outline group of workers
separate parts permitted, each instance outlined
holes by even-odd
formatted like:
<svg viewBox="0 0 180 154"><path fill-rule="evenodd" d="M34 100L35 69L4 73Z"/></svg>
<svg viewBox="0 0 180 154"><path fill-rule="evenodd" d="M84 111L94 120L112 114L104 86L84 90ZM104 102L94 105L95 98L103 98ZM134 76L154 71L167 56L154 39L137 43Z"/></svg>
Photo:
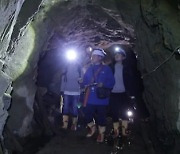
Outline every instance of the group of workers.
<svg viewBox="0 0 180 154"><path fill-rule="evenodd" d="M97 142L100 143L104 142L104 136L106 129L106 125L107 115L111 117L113 122L114 137L118 137L120 133L124 136L128 135L127 128L128 130L128 120L126 115L126 111L130 106L131 100L136 99L137 91L134 87L135 78L133 72L130 67L126 67L123 62L126 58L126 51L120 47L113 55L114 62L107 64L102 61L107 56L104 50L100 48L92 49L90 61L91 60L90 65L83 70L76 61L72 61L68 66L64 68L62 75L61 91L63 91L63 106L62 110L63 118L63 123L62 128L67 130L70 116L72 119L71 130L75 131L77 130L78 116L78 104L80 100L81 89L85 89L83 100L83 112L85 116L85 121L89 130L85 137L90 138L98 131ZM122 132L119 133L120 122L121 118Z"/></svg>

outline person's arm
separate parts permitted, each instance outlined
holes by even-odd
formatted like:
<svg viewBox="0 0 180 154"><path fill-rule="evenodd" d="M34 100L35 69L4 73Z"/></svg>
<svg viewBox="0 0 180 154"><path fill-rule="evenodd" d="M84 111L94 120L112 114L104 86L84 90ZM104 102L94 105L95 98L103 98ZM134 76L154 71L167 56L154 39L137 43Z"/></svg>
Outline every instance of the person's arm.
<svg viewBox="0 0 180 154"><path fill-rule="evenodd" d="M89 80L90 72L90 67L85 73L83 77L82 86L85 86L89 84Z"/></svg>
<svg viewBox="0 0 180 154"><path fill-rule="evenodd" d="M103 84L104 87L112 89L115 83L115 79L111 69L109 66L107 66L106 71L106 79L104 83Z"/></svg>

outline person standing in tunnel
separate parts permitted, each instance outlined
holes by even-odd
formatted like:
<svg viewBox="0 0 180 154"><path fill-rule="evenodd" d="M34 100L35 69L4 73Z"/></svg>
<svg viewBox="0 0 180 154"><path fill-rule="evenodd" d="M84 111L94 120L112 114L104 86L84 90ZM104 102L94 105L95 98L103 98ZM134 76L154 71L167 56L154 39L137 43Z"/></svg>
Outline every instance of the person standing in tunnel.
<svg viewBox="0 0 180 154"><path fill-rule="evenodd" d="M63 124L62 128L65 129L69 128L68 127L69 119L71 115L72 117L72 121L71 130L75 130L74 131L77 129L78 115L78 106L80 94L80 86L79 81L81 77L81 68L79 64L75 61L71 61L65 68L62 74L62 80L61 85L62 83L62 87L61 91L63 92L63 104L62 108L63 120Z"/></svg>
<svg viewBox="0 0 180 154"><path fill-rule="evenodd" d="M109 102L109 97L103 99L98 97L97 92L98 87L104 87L110 89L112 89L115 81L114 82L114 77L110 67L102 64L102 61L105 56L105 53L103 49L94 49L91 56L91 64L84 75L82 84L83 86L87 86L87 89L85 98L84 102L84 106L86 106L84 111L85 115L85 120L89 129L89 131L86 137L92 137L94 134L96 130L96 122L98 126L99 135L98 133L97 142L99 142L100 143L104 141L104 135L106 123L106 114L107 106ZM95 116L96 113L96 118Z"/></svg>
<svg viewBox="0 0 180 154"><path fill-rule="evenodd" d="M110 112L113 121L114 137L118 137L119 135L119 128L120 126L119 119L123 120L121 125L122 127L122 136L126 136L128 135L127 131L128 125L128 118L126 115L126 111L132 106L131 102L131 98L132 100L135 98L134 93L135 92L132 85L133 79L133 75L129 66L128 68L126 64L125 66L123 62L126 58L126 52L121 48L119 48L119 50L115 52L114 56L115 62L115 64L111 66L114 74L115 80L115 84L111 92L110 101L110 106L109 104Z"/></svg>

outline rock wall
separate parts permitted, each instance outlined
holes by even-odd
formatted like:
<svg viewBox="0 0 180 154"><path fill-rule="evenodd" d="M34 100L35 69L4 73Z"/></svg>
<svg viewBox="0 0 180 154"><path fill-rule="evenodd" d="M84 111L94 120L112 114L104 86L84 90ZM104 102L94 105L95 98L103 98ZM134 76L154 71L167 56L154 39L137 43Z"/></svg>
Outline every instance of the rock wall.
<svg viewBox="0 0 180 154"><path fill-rule="evenodd" d="M28 0L9 0L0 2L0 9L1 15L0 34L1 38L0 47L0 64L1 68L0 79L1 90L0 97L0 136L2 133L3 128L9 114L9 117L7 123L8 128L14 133L20 136L27 136L31 131L31 125L34 111L33 110L34 98L35 100L36 87L37 67L40 54L45 43L47 43L47 39L51 36L51 32L55 29L51 28L48 32L47 27L51 27L50 20L47 24L45 20L46 16L46 12L53 6L57 3L62 1L60 0L56 0L52 1L46 0L45 1L39 0L34 1ZM13 87L13 93L11 93L12 88L11 83ZM11 106L9 110L9 108L11 102Z"/></svg>
<svg viewBox="0 0 180 154"><path fill-rule="evenodd" d="M8 49L11 38L16 21L22 5L24 2L24 0L15 1L15 2L12 0L8 0L10 1L2 1L0 4L1 4L0 13L1 14L0 18L1 22L0 27L0 40L1 38L0 45L0 84L1 88L0 93L0 117L0 137L2 134L2 132L8 116L8 114L7 110L9 109L11 101L12 81L12 77L4 71L7 69L6 61L9 57L9 52L6 50Z"/></svg>
<svg viewBox="0 0 180 154"><path fill-rule="evenodd" d="M138 62L143 78L145 89L144 96L147 105L151 114L154 126L158 131L159 133L164 132L169 132L178 130L180 131L179 107L180 101L180 86L179 82L180 76L180 71L179 67L180 65L179 56L174 53L174 49L180 45L180 26L178 4L174 1L173 5L170 1L155 0L149 1L142 0L133 2L121 0L122 1L116 1L116 4L120 13L125 21L132 24L135 30L136 36L136 45L135 49L138 54ZM167 61L164 63L162 62Z"/></svg>
<svg viewBox="0 0 180 154"><path fill-rule="evenodd" d="M27 0L24 2L17 19L11 38L7 51L10 52L8 59L5 60L6 65L6 69L3 70L12 78L14 91L13 89L11 107L9 111L9 117L7 125L11 131L15 134L19 136L26 136L32 132L32 123L34 112L33 106L34 104L37 87L36 81L37 77L38 63L39 59L43 54L45 52L44 47L48 40L51 36L54 30L51 19L47 20L47 13L51 8L62 0L53 0L55 1L44 0L46 1L38 0L35 1Z"/></svg>
<svg viewBox="0 0 180 154"><path fill-rule="evenodd" d="M43 31L43 26L39 27L38 23L43 21L41 17L43 13L38 16L37 15L40 11L41 7L44 5L48 5L48 1L44 1L44 3L40 0L39 0L34 3L33 1L25 1L18 18L18 22L16 24L16 31L12 36L17 39L13 44L14 48L13 53L7 62L6 60L8 70L6 69L7 74L13 77L13 87L14 89L12 95L12 103L11 107L9 111L9 119L7 124L10 130L15 134L19 136L26 136L32 132L32 123L34 112L33 106L34 104L37 87L36 83L38 64L39 57L42 51L42 47L48 36L48 33ZM19 31L19 33L16 32Z"/></svg>
<svg viewBox="0 0 180 154"><path fill-rule="evenodd" d="M31 24L30 24L41 2L42 1L37 1L32 5L32 1L16 0L17 1L11 0L7 1L0 2L1 6L0 10L1 12L1 22L0 26L1 42L0 48L1 70L1 75L0 80L1 90L0 97L1 115L0 134L2 133L3 127L7 118L9 113L8 121L7 125L12 132L17 133L21 136L27 135L29 131L29 126L31 122L33 115L33 107L34 97L36 90L36 85L35 87L37 65L39 53L35 50L37 50L35 41L36 37L35 32ZM12 85L14 89L12 94L11 93L12 89ZM9 110L9 108L11 102L11 106ZM11 95L13 96L11 100Z"/></svg>

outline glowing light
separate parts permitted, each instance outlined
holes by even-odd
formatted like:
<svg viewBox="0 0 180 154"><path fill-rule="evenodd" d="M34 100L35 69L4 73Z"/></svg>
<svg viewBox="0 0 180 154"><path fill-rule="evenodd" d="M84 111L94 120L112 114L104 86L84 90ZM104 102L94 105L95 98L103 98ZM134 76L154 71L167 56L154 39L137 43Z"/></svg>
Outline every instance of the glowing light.
<svg viewBox="0 0 180 154"><path fill-rule="evenodd" d="M77 52L73 49L69 49L71 50L68 50L66 54L66 58L71 61L75 60L77 57Z"/></svg>
<svg viewBox="0 0 180 154"><path fill-rule="evenodd" d="M177 51L180 55L180 47Z"/></svg>
<svg viewBox="0 0 180 154"><path fill-rule="evenodd" d="M81 102L80 102L77 104L77 108L80 109L82 105L81 106Z"/></svg>
<svg viewBox="0 0 180 154"><path fill-rule="evenodd" d="M89 51L91 52L93 50L92 47L89 47Z"/></svg>
<svg viewBox="0 0 180 154"><path fill-rule="evenodd" d="M94 49L90 46L86 48L86 52L89 53L91 53L93 50Z"/></svg>
<svg viewBox="0 0 180 154"><path fill-rule="evenodd" d="M128 110L127 113L128 117L132 117L133 116L133 112L130 110Z"/></svg>
<svg viewBox="0 0 180 154"><path fill-rule="evenodd" d="M117 52L121 49L119 47L115 47L115 51Z"/></svg>

